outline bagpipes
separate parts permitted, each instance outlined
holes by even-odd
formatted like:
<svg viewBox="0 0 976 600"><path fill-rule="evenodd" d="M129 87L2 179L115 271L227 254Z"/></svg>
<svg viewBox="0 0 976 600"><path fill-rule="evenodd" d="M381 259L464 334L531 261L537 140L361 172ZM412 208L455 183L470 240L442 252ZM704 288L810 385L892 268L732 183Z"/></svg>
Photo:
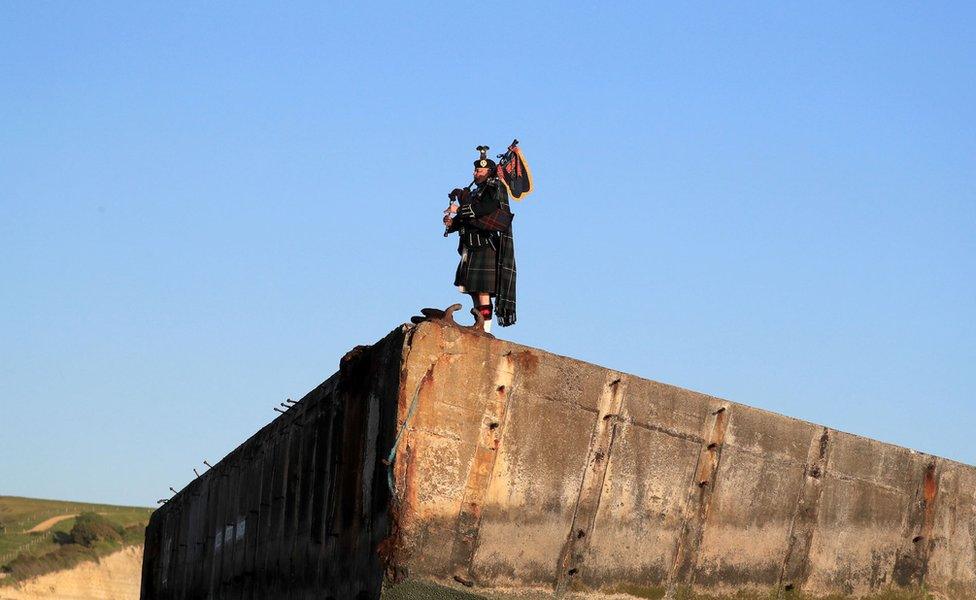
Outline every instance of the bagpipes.
<svg viewBox="0 0 976 600"><path fill-rule="evenodd" d="M496 170L496 176L502 181L511 197L519 201L534 191L531 172L527 163L518 146L519 141L515 138L505 153L497 156L499 160Z"/></svg>
<svg viewBox="0 0 976 600"><path fill-rule="evenodd" d="M495 176L505 187L511 197L519 201L525 196L534 191L531 173L527 162L518 147L519 141L515 138L505 153L495 156L499 159L495 171ZM473 181L463 188L456 188L448 194L450 203L448 208L444 210L445 215L450 214L455 203L460 205L466 202L475 181ZM479 146L475 149L481 152L482 158L489 148L485 146ZM449 228L445 227L444 238L450 234Z"/></svg>

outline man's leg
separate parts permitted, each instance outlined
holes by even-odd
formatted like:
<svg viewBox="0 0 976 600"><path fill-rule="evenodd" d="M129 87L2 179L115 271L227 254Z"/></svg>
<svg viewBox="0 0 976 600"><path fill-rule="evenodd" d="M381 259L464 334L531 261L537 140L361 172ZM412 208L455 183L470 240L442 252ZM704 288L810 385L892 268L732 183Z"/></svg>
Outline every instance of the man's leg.
<svg viewBox="0 0 976 600"><path fill-rule="evenodd" d="M485 323L485 331L490 333L492 314L492 309L490 295L487 293L474 292L470 293L475 310L478 310L483 316Z"/></svg>

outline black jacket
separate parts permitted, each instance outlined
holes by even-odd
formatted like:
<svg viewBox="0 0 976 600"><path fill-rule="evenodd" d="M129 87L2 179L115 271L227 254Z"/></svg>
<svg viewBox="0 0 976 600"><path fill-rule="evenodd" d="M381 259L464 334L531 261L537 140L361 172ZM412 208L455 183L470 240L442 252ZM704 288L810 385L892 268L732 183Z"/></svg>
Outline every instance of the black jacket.
<svg viewBox="0 0 976 600"><path fill-rule="evenodd" d="M502 198L499 196L506 193L500 182L494 178L490 178L470 192L465 202L461 203L449 231L458 231L460 240L458 251L461 252L462 248L477 248L487 246L498 249L498 232L484 229L479 226L475 219L491 214L501 207Z"/></svg>

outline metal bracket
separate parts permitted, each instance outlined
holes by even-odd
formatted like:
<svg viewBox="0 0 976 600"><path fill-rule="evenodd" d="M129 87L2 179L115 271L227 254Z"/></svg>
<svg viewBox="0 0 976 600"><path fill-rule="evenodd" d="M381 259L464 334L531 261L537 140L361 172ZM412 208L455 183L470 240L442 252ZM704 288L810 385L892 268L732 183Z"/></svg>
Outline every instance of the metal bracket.
<svg viewBox="0 0 976 600"><path fill-rule="evenodd" d="M462 308L461 304L457 303L448 307L444 310L433 308L422 308L420 311L423 316L414 316L410 319L412 323L417 324L424 322L434 322L453 327L479 335L491 338L495 337L484 330L485 321L483 315L476 309L472 308L471 312L475 319L475 323L469 326L461 325L454 320L454 313Z"/></svg>

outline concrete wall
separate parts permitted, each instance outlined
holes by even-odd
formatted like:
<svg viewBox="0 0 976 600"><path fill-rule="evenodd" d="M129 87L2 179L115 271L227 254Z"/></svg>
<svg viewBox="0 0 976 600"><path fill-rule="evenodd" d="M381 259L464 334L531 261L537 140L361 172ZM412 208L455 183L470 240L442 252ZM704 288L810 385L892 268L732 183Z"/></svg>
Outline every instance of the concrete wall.
<svg viewBox="0 0 976 600"><path fill-rule="evenodd" d="M146 532L141 591L142 600L272 598L366 599L379 597L383 568L377 547L387 536L390 495L386 470L379 460L392 445L396 419L395 404L405 331L398 329L374 346L355 349L341 361L341 370L191 483L153 514Z"/></svg>
<svg viewBox="0 0 976 600"><path fill-rule="evenodd" d="M922 597L976 599L976 468L435 323L399 328L372 347L357 348L342 360L340 371L175 496L154 515L147 530L142 589L143 600L207 598L441 599L586 597L695 598Z"/></svg>
<svg viewBox="0 0 976 600"><path fill-rule="evenodd" d="M951 598L976 598L976 468L499 340L492 340L435 324L423 324L414 329L407 345L398 402L399 423L408 421L396 464L396 563L402 578L429 581L493 598L513 588L565 593L599 591L658 597L670 589L683 595L751 593L757 597L909 595L923 587Z"/></svg>

